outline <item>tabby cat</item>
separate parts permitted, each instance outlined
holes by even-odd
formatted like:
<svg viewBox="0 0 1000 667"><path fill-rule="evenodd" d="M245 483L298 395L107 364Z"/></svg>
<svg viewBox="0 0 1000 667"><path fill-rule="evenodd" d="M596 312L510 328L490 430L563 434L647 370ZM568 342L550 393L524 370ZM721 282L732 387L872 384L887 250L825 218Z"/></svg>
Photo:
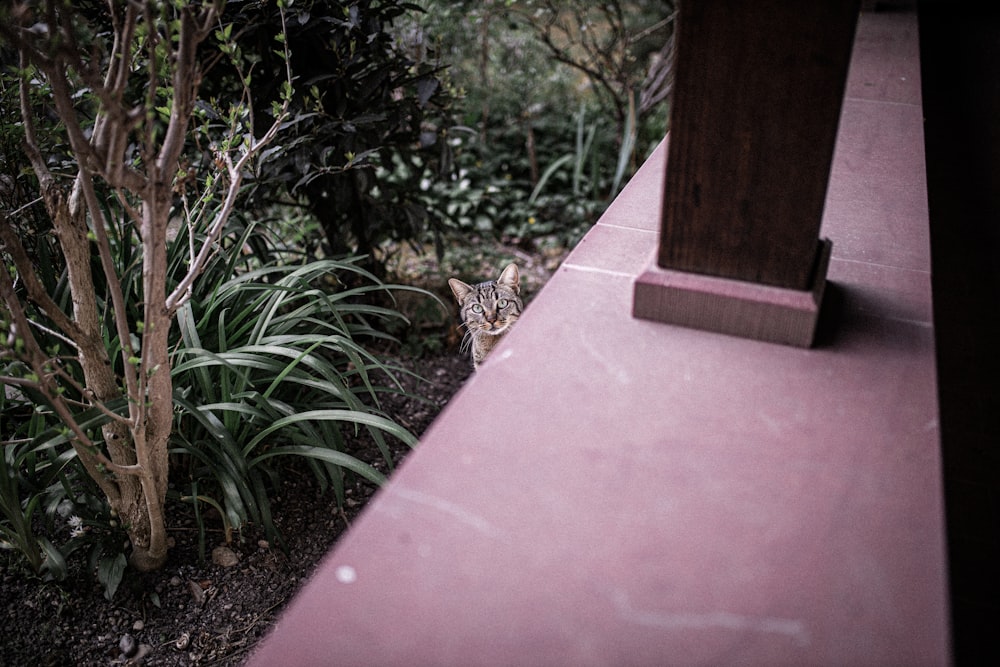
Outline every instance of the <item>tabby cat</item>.
<svg viewBox="0 0 1000 667"><path fill-rule="evenodd" d="M518 267L511 262L501 273L498 279L484 282L471 286L455 278L450 279L448 283L460 306L460 314L466 330L466 338L462 343L471 342L472 362L476 369L518 318L522 311L523 305L519 293L520 285Z"/></svg>

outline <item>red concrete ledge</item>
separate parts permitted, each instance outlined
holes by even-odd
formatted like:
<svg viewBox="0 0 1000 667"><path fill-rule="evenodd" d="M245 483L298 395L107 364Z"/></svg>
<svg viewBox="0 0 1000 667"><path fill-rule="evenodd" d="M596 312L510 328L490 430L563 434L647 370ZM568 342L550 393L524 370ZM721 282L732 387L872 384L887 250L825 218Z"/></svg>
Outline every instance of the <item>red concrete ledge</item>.
<svg viewBox="0 0 1000 667"><path fill-rule="evenodd" d="M787 347L635 319L631 314L633 284L653 249L665 157L662 145L527 309L516 327L456 397L291 604L249 665L660 665L664 664L937 665L949 663L939 438L915 16L894 14L861 16L822 232L835 243L828 274L841 302L836 330L813 350Z"/></svg>

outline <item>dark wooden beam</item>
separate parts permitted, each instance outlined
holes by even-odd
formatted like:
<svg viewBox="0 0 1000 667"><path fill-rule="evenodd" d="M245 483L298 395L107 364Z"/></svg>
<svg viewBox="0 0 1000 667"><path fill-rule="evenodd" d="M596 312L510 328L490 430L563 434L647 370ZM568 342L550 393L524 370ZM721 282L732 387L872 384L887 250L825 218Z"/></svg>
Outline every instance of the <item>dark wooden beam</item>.
<svg viewBox="0 0 1000 667"><path fill-rule="evenodd" d="M815 294L823 247L819 232L859 6L858 0L758 0L699 0L680 4L677 31L676 72L660 241L655 263L662 269ZM670 300L654 298L655 304L636 302L636 316L671 321ZM705 309L718 311L729 321L733 320L714 296ZM714 283L707 291L719 295L721 289Z"/></svg>
<svg viewBox="0 0 1000 667"><path fill-rule="evenodd" d="M859 3L840 0L765 0L749 2L738 0L700 0L679 5L675 91L659 260L662 267L796 289L809 288L818 248L818 236Z"/></svg>

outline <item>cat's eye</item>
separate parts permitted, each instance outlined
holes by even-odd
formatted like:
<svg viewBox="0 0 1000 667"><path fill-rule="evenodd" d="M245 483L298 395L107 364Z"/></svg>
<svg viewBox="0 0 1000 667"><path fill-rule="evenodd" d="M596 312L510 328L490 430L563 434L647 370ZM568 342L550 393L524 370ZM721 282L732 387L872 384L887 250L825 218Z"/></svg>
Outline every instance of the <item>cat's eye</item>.
<svg viewBox="0 0 1000 667"><path fill-rule="evenodd" d="M477 303L472 305L471 309L474 313L479 314L483 314L484 310L483 306Z"/></svg>
<svg viewBox="0 0 1000 667"><path fill-rule="evenodd" d="M504 298L502 298L497 301L497 307L502 309L503 308L507 307L509 303L508 299Z"/></svg>

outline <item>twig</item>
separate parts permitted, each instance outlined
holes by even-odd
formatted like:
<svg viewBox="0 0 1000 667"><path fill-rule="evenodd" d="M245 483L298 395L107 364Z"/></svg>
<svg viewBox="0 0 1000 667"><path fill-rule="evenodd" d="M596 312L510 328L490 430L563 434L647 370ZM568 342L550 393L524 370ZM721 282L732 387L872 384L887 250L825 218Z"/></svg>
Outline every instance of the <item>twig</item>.
<svg viewBox="0 0 1000 667"><path fill-rule="evenodd" d="M165 304L167 311L171 315L192 296L193 283L203 270L216 251L215 244L236 204L246 165L259 151L274 139L288 115L290 99L286 98L273 123L261 139L250 144L235 165L228 151L224 157L230 181L223 204L212 223L197 255L191 263L187 273L167 298ZM286 38L283 42L284 49L287 81L292 84L291 59L288 43ZM280 9L282 25L282 34L287 34L284 9ZM250 95L244 80L245 94ZM251 128L250 137L254 136Z"/></svg>

